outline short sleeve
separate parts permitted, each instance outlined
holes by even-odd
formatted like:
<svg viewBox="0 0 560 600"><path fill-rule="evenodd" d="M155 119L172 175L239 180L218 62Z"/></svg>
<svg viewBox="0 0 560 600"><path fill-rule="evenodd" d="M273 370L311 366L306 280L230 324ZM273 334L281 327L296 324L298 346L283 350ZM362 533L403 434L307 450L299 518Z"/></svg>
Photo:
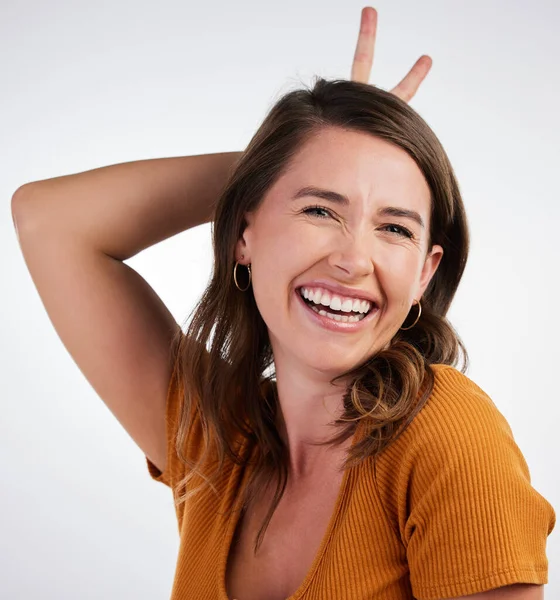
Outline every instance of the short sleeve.
<svg viewBox="0 0 560 600"><path fill-rule="evenodd" d="M408 435L407 447L401 473L406 472L406 489L401 490L401 538L405 546L413 595L419 600L435 600L472 594L516 583L547 584L548 563L546 553L546 541L555 524L555 512L549 502L532 487L527 463L515 441L509 424L489 397L465 375L451 367L437 372L435 389L427 404L417 415L412 433Z"/></svg>

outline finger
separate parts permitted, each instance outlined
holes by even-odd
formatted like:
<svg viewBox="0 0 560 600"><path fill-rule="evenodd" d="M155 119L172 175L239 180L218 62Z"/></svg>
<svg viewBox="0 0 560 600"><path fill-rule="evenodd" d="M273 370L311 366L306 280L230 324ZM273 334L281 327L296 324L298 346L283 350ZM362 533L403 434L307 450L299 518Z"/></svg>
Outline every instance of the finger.
<svg viewBox="0 0 560 600"><path fill-rule="evenodd" d="M418 59L409 72L397 86L390 91L406 102L409 102L411 98L415 95L419 87L431 68L432 64L432 60L428 55L423 55Z"/></svg>
<svg viewBox="0 0 560 600"><path fill-rule="evenodd" d="M351 72L351 80L365 83L369 82L373 61L376 36L377 22L377 11L371 7L363 7L361 14L361 18L360 29L353 61Z"/></svg>

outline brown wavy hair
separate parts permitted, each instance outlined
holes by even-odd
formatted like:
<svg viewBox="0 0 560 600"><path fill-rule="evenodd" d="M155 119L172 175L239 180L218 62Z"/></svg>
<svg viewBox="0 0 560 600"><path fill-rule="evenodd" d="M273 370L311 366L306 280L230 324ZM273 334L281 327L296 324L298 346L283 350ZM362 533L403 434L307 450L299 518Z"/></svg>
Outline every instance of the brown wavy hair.
<svg viewBox="0 0 560 600"><path fill-rule="evenodd" d="M466 265L469 243L468 225L458 184L449 160L439 140L421 116L398 97L374 86L353 81L316 79L313 85L284 94L274 105L235 166L218 201L212 228L214 264L210 281L193 313L187 332L178 339L175 368L180 372L184 404L176 441L176 451L188 469L185 477L174 489L177 506L208 485L217 493L213 483L226 458L242 465L249 457L239 452L238 439L248 440L258 448L241 506L246 507L270 483L276 481L276 490L269 510L256 538L254 550L258 549L271 518L285 490L288 477L288 450L276 428L278 403L273 370L273 356L266 325L259 312L251 289L243 294L234 284L235 247L246 226L244 214L257 208L271 186L289 167L292 159L307 140L325 127L335 127L370 134L402 148L413 158L423 174L431 192L431 213L428 249L434 244L442 245L444 254L423 296L421 317L411 330L398 330L388 346L368 358L365 362L331 380L350 377L344 398L344 413L333 423L340 432L322 444L338 445L352 436L360 422L367 434L347 452L343 468L352 468L371 456L375 458L402 433L427 400L435 384L432 363L456 366L461 352L463 359L462 373L467 370L468 356L464 345L446 317ZM204 447L200 460L194 463L184 455L189 415L197 402L203 431ZM208 475L201 466L209 456L217 457L216 469ZM204 479L201 485L188 490L195 473Z"/></svg>

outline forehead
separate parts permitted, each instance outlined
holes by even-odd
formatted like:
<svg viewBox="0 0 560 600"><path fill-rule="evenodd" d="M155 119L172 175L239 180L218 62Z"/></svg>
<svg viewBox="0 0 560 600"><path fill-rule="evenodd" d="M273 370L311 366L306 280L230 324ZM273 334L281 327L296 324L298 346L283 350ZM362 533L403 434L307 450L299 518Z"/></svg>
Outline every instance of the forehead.
<svg viewBox="0 0 560 600"><path fill-rule="evenodd" d="M426 212L430 205L430 191L424 176L415 162L403 149L384 140L365 133L346 130L339 128L325 128L307 140L292 159L287 171L277 182L283 193L295 193L301 187L308 185L320 186L346 195L356 201L370 199L397 202L402 205Z"/></svg>

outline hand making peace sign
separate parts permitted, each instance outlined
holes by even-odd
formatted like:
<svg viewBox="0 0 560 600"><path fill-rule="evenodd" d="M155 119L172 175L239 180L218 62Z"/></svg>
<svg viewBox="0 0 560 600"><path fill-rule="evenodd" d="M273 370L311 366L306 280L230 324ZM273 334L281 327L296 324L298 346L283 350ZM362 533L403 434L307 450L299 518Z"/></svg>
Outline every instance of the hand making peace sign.
<svg viewBox="0 0 560 600"><path fill-rule="evenodd" d="M360 29L351 72L351 80L368 84L373 61L377 24L377 11L371 7L364 7L362 11ZM432 61L429 56L423 55L418 59L409 72L396 87L389 91L406 102L413 97L432 66Z"/></svg>

